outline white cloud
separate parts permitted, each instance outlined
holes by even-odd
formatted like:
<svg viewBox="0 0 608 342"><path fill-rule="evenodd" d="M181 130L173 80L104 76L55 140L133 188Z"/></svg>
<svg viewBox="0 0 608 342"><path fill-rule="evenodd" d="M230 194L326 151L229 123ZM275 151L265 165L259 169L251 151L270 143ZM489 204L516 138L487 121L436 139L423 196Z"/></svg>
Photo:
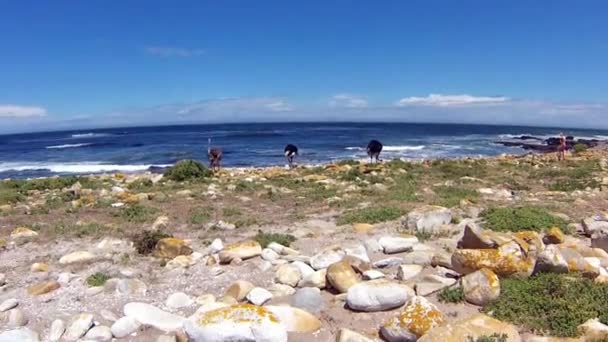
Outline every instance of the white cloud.
<svg viewBox="0 0 608 342"><path fill-rule="evenodd" d="M284 100L275 100L277 101L267 103L265 106L268 109L272 111L279 112L285 112L292 111L294 110L294 106L288 103Z"/></svg>
<svg viewBox="0 0 608 342"><path fill-rule="evenodd" d="M30 106L10 105L8 104L4 105L0 104L0 118L18 118L41 117L46 116L47 112L45 108L40 107L36 106Z"/></svg>
<svg viewBox="0 0 608 342"><path fill-rule="evenodd" d="M427 97L407 97L401 99L395 104L400 107L411 106L435 106L442 107L475 105L491 105L502 104L511 100L507 97L497 96L488 97L490 96L476 96L464 94L460 95L429 94Z"/></svg>
<svg viewBox="0 0 608 342"><path fill-rule="evenodd" d="M207 52L202 49L183 48L179 47L163 46L149 46L144 49L149 54L164 57L191 57L203 55Z"/></svg>
<svg viewBox="0 0 608 342"><path fill-rule="evenodd" d="M368 101L364 98L360 96L344 93L340 93L342 94L337 94L331 97L329 104L330 107L335 107L356 108L364 108L368 107Z"/></svg>

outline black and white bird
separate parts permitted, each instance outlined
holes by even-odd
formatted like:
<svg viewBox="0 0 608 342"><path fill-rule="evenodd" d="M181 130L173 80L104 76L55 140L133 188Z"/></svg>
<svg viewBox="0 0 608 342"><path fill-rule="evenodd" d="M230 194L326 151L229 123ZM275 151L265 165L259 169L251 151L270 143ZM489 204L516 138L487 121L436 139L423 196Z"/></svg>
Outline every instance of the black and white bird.
<svg viewBox="0 0 608 342"><path fill-rule="evenodd" d="M295 164L294 165L294 160L295 158L298 154L298 147L292 144L289 144L285 146L284 150L284 154L290 168L293 168Z"/></svg>
<svg viewBox="0 0 608 342"><path fill-rule="evenodd" d="M383 147L382 143L381 143L377 140L371 140L368 145L367 148L367 153L370 158L370 162L372 163L375 158L376 162L380 162L381 160L379 157Z"/></svg>
<svg viewBox="0 0 608 342"><path fill-rule="evenodd" d="M221 161L223 156L223 152L221 148L211 146L211 138L209 138L208 141L208 150L209 168L213 170L214 171L219 171L221 167Z"/></svg>

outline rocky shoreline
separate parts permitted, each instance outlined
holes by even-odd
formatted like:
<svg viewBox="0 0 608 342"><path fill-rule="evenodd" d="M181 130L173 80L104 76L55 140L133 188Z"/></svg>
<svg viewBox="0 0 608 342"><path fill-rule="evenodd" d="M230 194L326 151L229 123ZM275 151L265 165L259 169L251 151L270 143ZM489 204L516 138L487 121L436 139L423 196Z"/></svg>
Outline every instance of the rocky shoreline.
<svg viewBox="0 0 608 342"><path fill-rule="evenodd" d="M608 217L602 213L608 202L602 186L608 176L606 151L598 148L569 156L569 163L557 163L553 155L504 156L482 159L415 162L392 161L377 166L351 162L287 170L283 168L229 169L213 176L203 169L165 174L113 174L84 177L0 182L0 341L362 341L567 341L600 341L608 337L607 323L591 301L581 314L572 302L567 327L557 327L539 320L537 327L508 315L513 310L521 310L527 303L504 309L516 290L550 276L553 283L567 276L581 286L608 294ZM527 311L517 311L517 317L526 318Z"/></svg>

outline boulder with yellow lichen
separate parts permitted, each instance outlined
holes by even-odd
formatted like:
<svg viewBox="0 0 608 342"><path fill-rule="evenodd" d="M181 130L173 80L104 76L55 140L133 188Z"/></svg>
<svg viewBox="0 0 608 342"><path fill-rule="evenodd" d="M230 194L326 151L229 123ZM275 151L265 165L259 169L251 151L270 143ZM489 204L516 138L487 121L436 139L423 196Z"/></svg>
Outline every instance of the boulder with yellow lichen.
<svg viewBox="0 0 608 342"><path fill-rule="evenodd" d="M192 249L184 240L176 238L163 238L158 241L156 245L153 253L155 257L166 259L173 259L181 255L189 255L193 253Z"/></svg>
<svg viewBox="0 0 608 342"><path fill-rule="evenodd" d="M380 330L382 337L389 342L416 341L421 336L425 335L429 330L442 324L444 320L444 315L438 308L423 297L419 296L415 296L406 304L402 312L397 316L388 321Z"/></svg>
<svg viewBox="0 0 608 342"><path fill-rule="evenodd" d="M495 334L500 335L507 335L506 342L521 342L522 340L516 327L508 323L502 322L484 314L477 314L455 322L444 325L430 330L417 341L420 342L460 342L473 340L474 341L483 336L491 336Z"/></svg>
<svg viewBox="0 0 608 342"><path fill-rule="evenodd" d="M564 242L565 240L565 236L561 229L557 227L552 227L546 231L544 235L543 240L545 244L560 244Z"/></svg>
<svg viewBox="0 0 608 342"><path fill-rule="evenodd" d="M465 276L461 279L465 300L470 303L481 306L485 305L495 299L500 295L500 290L501 290L499 278L493 271L485 268Z"/></svg>
<svg viewBox="0 0 608 342"><path fill-rule="evenodd" d="M237 258L244 260L252 258L261 255L262 249L260 244L256 241L252 240L248 240L226 246L219 254L220 263L224 264L229 263L233 260Z"/></svg>
<svg viewBox="0 0 608 342"><path fill-rule="evenodd" d="M452 255L452 268L457 272L465 275L484 268L490 269L499 276L504 277L514 277L525 278L531 275L534 270L536 260L522 252L519 245L513 241L496 249L458 249Z"/></svg>
<svg viewBox="0 0 608 342"><path fill-rule="evenodd" d="M191 342L213 342L236 341L255 341L278 342L287 342L287 328L272 311L264 307L257 306L246 304L239 304L202 313L194 322L189 320L185 321L184 326L185 331L188 337Z"/></svg>

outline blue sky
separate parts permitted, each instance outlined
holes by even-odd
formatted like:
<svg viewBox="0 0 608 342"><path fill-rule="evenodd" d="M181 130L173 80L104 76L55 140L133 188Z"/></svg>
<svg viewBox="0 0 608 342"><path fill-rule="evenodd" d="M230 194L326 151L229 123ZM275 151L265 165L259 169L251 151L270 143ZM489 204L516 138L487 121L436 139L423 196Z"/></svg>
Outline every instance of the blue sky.
<svg viewBox="0 0 608 342"><path fill-rule="evenodd" d="M560 1L447 1L149 1L49 1L12 0L0 3L0 131L51 129L76 127L201 122L316 120L368 120L553 125L598 127L608 114L608 1Z"/></svg>

